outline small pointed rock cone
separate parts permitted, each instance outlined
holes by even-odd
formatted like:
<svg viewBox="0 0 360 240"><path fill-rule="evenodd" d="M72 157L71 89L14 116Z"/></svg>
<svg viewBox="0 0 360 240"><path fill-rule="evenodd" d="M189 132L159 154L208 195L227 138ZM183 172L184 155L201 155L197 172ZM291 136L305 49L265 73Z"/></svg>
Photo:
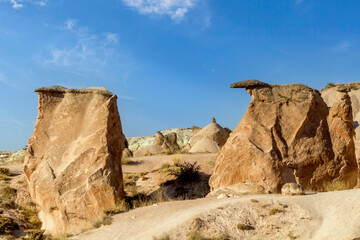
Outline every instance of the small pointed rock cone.
<svg viewBox="0 0 360 240"><path fill-rule="evenodd" d="M296 182L302 185L305 189L324 190L331 181L337 180L348 188L354 188L354 173L358 170L354 157L354 148L351 139L351 130L347 121L335 116L330 116L328 125L329 111L319 92L302 84L278 85L271 85L255 80L234 83L230 86L237 88L246 88L252 98L246 113L223 147L216 161L215 168L209 183L212 191L224 187L230 186L247 181L256 183L264 187L267 191L279 193L283 184L290 182ZM346 108L344 113L338 113L348 118L351 111L348 107L349 103L340 99ZM340 152L349 152L340 157ZM342 138L346 143L340 143ZM337 120L338 124L333 125Z"/></svg>
<svg viewBox="0 0 360 240"><path fill-rule="evenodd" d="M104 88L70 89L55 86L48 88L41 88L36 90L39 96L38 115L34 131L30 139L28 149L25 157L24 168L32 199L40 208L39 216L47 233L57 236L80 233L84 229L91 228L94 222L101 220L104 215L104 210L108 208L114 208L124 197L121 163L121 158L125 143L116 101L117 97Z"/></svg>

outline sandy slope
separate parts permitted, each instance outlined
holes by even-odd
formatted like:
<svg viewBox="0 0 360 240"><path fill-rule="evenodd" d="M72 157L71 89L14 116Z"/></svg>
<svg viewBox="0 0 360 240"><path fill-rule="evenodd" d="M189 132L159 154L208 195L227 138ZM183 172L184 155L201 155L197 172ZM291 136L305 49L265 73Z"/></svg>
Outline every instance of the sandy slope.
<svg viewBox="0 0 360 240"><path fill-rule="evenodd" d="M255 195L220 199L212 198L162 203L158 205L140 208L131 211L123 214L115 215L111 225L91 230L73 238L78 239L150 239L154 236L158 237L165 233L170 233L171 239L186 239L183 233L188 229L191 229L191 220L198 216L207 221L206 216L210 219L216 210L216 219L221 219L222 223L217 223L214 228L227 225L226 221L230 221L243 218L240 213L249 214L244 210L249 210L251 214L247 217L253 217L256 211L268 211L265 209L284 204L289 206L282 212L273 216L265 216L260 214L257 219L251 219L255 222L254 227L263 226L257 231L249 231L245 232L232 229L225 229L235 240L246 234L246 239L279 239L289 239L288 234L295 236L299 239L352 239L360 237L360 189L353 190L323 193L303 196L286 197L279 195ZM235 207L239 210L232 214L230 218L221 218L222 214L226 214L226 209ZM260 202L256 204L249 200L256 199ZM271 205L264 208L263 202Z"/></svg>

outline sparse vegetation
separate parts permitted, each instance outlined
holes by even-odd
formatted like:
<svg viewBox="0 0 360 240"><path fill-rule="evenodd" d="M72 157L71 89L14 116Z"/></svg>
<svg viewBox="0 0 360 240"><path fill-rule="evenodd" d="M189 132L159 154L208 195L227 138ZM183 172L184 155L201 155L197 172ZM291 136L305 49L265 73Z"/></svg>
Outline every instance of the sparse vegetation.
<svg viewBox="0 0 360 240"><path fill-rule="evenodd" d="M169 174L174 176L176 177L178 182L185 184L191 183L199 180L199 175L198 171L200 170L200 166L197 166L197 162L192 163L186 162L183 163L179 162L174 164L175 168L171 169Z"/></svg>
<svg viewBox="0 0 360 240"><path fill-rule="evenodd" d="M26 239L37 240L42 240L46 239L43 234L44 234L44 231L43 230L33 229L28 229L30 230L25 230L26 235Z"/></svg>
<svg viewBox="0 0 360 240"><path fill-rule="evenodd" d="M325 87L325 89L328 88L336 87L337 85L331 82L327 83L327 85Z"/></svg>
<svg viewBox="0 0 360 240"><path fill-rule="evenodd" d="M0 174L3 175L7 176L11 176L11 173L9 169L7 168L1 168L0 166Z"/></svg>
<svg viewBox="0 0 360 240"><path fill-rule="evenodd" d="M331 181L333 182L328 182L324 187L324 191L338 191L345 190L349 188L346 184L347 183L345 183L341 181Z"/></svg>
<svg viewBox="0 0 360 240"><path fill-rule="evenodd" d="M272 215L274 215L281 212L280 210L276 208L272 208L272 210L271 208L269 214Z"/></svg>
<svg viewBox="0 0 360 240"><path fill-rule="evenodd" d="M294 240L298 238L297 237L292 235L290 232L288 235L288 237L290 240Z"/></svg>
<svg viewBox="0 0 360 240"><path fill-rule="evenodd" d="M4 216L0 216L0 235L12 235L15 230L19 229L19 226L12 218Z"/></svg>
<svg viewBox="0 0 360 240"><path fill-rule="evenodd" d="M208 236L204 236L198 231L192 231L188 236L187 240L226 240L230 239L228 235L224 234L220 234L219 236L212 236L206 237Z"/></svg>
<svg viewBox="0 0 360 240"><path fill-rule="evenodd" d="M163 235L165 236L158 237L154 237L151 239L156 240L170 240L170 236L168 235Z"/></svg>
<svg viewBox="0 0 360 240"><path fill-rule="evenodd" d="M237 229L242 230L240 231L250 230L254 230L255 228L248 224L237 224Z"/></svg>

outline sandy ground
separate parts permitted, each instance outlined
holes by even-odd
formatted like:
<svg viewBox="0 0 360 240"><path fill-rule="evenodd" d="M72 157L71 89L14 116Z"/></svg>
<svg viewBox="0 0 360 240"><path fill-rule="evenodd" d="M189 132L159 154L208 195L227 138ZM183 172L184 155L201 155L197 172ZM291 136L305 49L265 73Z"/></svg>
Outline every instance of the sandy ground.
<svg viewBox="0 0 360 240"><path fill-rule="evenodd" d="M192 163L196 162L201 167L200 171L211 175L214 167L217 154L206 153L204 154L186 154L164 155L156 155L152 156L136 157L128 158L128 160L134 161L134 164L127 165L123 165L122 168L123 172L136 172L138 173L160 168L162 165L167 163L172 164L174 160L179 160Z"/></svg>
<svg viewBox="0 0 360 240"><path fill-rule="evenodd" d="M207 215L210 219L213 211L218 211L217 218L222 219L222 214L226 214L226 209L236 206L246 209L255 209L254 205L258 204L259 208L263 208L262 202L271 204L264 209L281 204L287 204L289 209L272 216L265 216L271 224L265 225L258 219L254 226L273 226L273 229L260 229L260 231L247 231L247 239L290 239L289 234L297 239L327 239L338 240L352 239L360 237L360 190L352 190L322 193L302 196L295 196L291 197L279 195L252 195L222 199L210 198L162 203L155 206L143 207L121 214L113 216L113 221L111 225L105 226L91 230L73 238L74 239L85 239L89 240L100 239L150 239L161 236L165 234L170 234L171 239L185 239L180 232L186 232L186 228L190 226L193 219L199 217L205 220ZM216 226L225 225L228 220L221 220L224 221ZM256 199L259 203L253 203L250 199ZM291 214L292 218L288 219L286 213ZM241 220L241 214L234 214ZM231 239L240 239L233 236ZM232 235L237 233L233 230ZM240 232L239 236L244 233Z"/></svg>

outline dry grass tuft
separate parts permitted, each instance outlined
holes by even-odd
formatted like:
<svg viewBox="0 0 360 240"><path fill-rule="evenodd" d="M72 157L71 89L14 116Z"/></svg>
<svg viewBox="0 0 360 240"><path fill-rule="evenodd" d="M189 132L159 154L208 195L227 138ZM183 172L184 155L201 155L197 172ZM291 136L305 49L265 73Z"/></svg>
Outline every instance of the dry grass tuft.
<svg viewBox="0 0 360 240"><path fill-rule="evenodd" d="M341 181L334 181L327 183L324 187L324 191L328 192L329 191L339 191L349 189L349 188L346 183L345 183Z"/></svg>
<svg viewBox="0 0 360 240"><path fill-rule="evenodd" d="M255 228L248 224L237 224L236 228L237 226L237 230L238 229L242 231L249 230L254 230Z"/></svg>
<svg viewBox="0 0 360 240"><path fill-rule="evenodd" d="M269 214L272 215L274 215L281 212L280 210L276 208L272 208L272 210L271 208Z"/></svg>

